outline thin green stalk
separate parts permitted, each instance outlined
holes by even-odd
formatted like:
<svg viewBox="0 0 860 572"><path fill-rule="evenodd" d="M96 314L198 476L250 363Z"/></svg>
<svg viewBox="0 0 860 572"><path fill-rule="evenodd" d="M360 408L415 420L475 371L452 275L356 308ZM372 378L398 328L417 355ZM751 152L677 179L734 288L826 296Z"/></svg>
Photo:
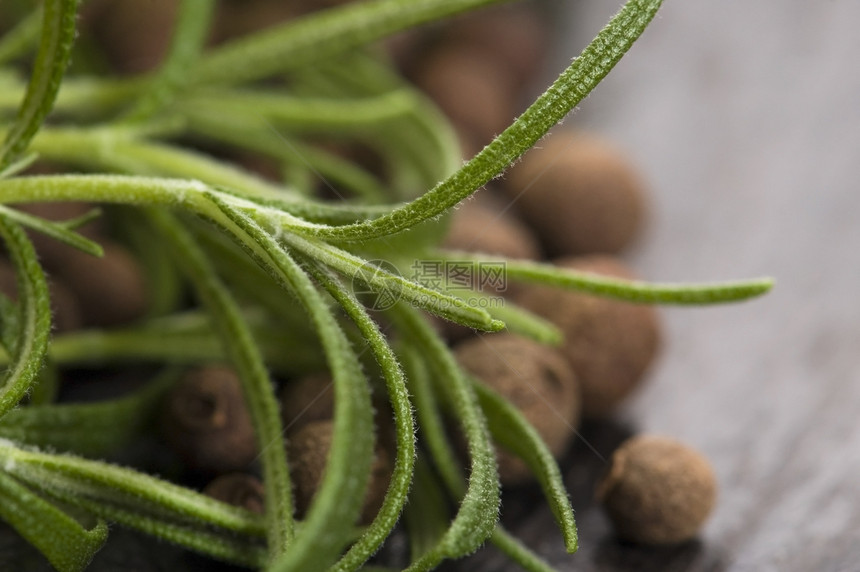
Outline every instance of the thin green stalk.
<svg viewBox="0 0 860 572"><path fill-rule="evenodd" d="M211 0L183 0L180 4L169 53L165 61L143 95L137 102L126 117L126 121L142 121L168 105L176 93L186 82L188 75L188 70L193 68L204 46L212 18L215 2Z"/></svg>
<svg viewBox="0 0 860 572"><path fill-rule="evenodd" d="M446 558L455 558L471 553L490 537L496 525L500 501L500 488L494 453L485 419L478 405L474 391L456 362L450 351L432 328L417 311L401 304L392 309L391 316L399 326L405 340L416 347L422 348L432 372L456 415L467 440L471 464L471 469L468 486L460 504L460 509L439 544L410 566L410 571L429 570Z"/></svg>
<svg viewBox="0 0 860 572"><path fill-rule="evenodd" d="M0 385L0 419L14 408L32 387L42 366L47 349L51 320L50 304L46 278L37 258L33 246L20 226L0 214L0 236L4 240L17 275L18 305L17 319L18 329L13 345L9 348L12 353L10 364L4 373Z"/></svg>
<svg viewBox="0 0 860 572"><path fill-rule="evenodd" d="M316 229L314 233L316 237L347 241L359 241L400 232L446 211L497 176L529 149L581 101L603 79L643 32L659 8L662 0L629 0L622 9L549 88L510 126L455 173L415 200L375 220L336 227Z"/></svg>
<svg viewBox="0 0 860 572"><path fill-rule="evenodd" d="M445 259L453 259L471 266L476 271L481 263L494 262L503 264L508 279L579 291L587 293L636 303L690 305L706 305L741 301L760 296L770 291L774 284L773 278L763 278L727 282L696 284L685 283L672 284L619 279L593 273L563 268L548 264L535 262L511 260L464 252L443 252L439 255Z"/></svg>
<svg viewBox="0 0 860 572"><path fill-rule="evenodd" d="M97 551L102 547L108 536L108 526L101 520L91 529L86 529L76 520L4 472L0 472L0 517L15 528L20 535L38 549L59 572L82 572L88 565Z"/></svg>
<svg viewBox="0 0 860 572"><path fill-rule="evenodd" d="M354 350L322 296L315 288L310 278L278 243L251 219L222 202L209 216L225 230L287 291L293 293L308 313L316 328L327 357L334 382L335 405L333 439L324 476L301 528L289 550L277 557L270 567L276 572L322 570L333 564L352 536L352 526L358 517L370 473L373 443L373 428L369 388Z"/></svg>
<svg viewBox="0 0 860 572"><path fill-rule="evenodd" d="M501 0L376 0L350 4L291 21L245 38L241 38L215 50L201 62L193 77L194 83L238 83L261 78L291 69L296 69L371 42L404 29L494 3Z"/></svg>
<svg viewBox="0 0 860 572"><path fill-rule="evenodd" d="M167 212L151 210L148 216L177 257L177 262L190 280L202 304L208 311L225 351L243 383L243 391L250 410L262 461L266 500L267 535L270 556L276 558L285 553L294 536L293 505L282 427L277 400L258 345L229 292L217 277L210 263L188 232Z"/></svg>
<svg viewBox="0 0 860 572"><path fill-rule="evenodd" d="M341 306L363 335L382 371L393 412L396 437L396 457L390 484L378 513L361 537L335 566L329 572L343 572L356 570L376 552L393 529L406 503L415 463L414 421L405 378L395 355L379 328L353 294L335 277L312 261L306 261L306 267L313 276Z"/></svg>
<svg viewBox="0 0 860 572"><path fill-rule="evenodd" d="M13 127L8 133L0 151L0 171L14 161L26 148L52 107L68 62L75 35L75 23L77 0L45 0L43 7L43 15L40 44L26 94Z"/></svg>

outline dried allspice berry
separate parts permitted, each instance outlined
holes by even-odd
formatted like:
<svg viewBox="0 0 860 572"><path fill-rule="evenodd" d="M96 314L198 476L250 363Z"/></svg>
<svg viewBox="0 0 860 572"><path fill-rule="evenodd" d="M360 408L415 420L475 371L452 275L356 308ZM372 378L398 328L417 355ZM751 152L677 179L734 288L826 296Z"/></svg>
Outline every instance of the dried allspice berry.
<svg viewBox="0 0 860 572"><path fill-rule="evenodd" d="M580 255L598 253L615 254L630 244L643 227L646 211L646 195L642 179L623 154L607 143L593 136L560 132L545 138L507 173L505 189L509 197L516 200L516 206L524 220L532 227L550 256Z"/></svg>
<svg viewBox="0 0 860 572"><path fill-rule="evenodd" d="M515 299L517 303L556 324L563 332L565 339L562 351L576 374L581 387L583 415L589 418L603 417L611 413L638 385L657 354L660 343L660 330L658 317L654 308L648 305L636 304L543 286L529 285L519 290ZM607 256L557 259L554 263L559 267L625 279L634 279L635 275L618 260Z"/></svg>
<svg viewBox="0 0 860 572"><path fill-rule="evenodd" d="M637 436L623 443L612 456L610 469L598 485L596 493L620 538L644 544L663 545L683 542L694 537L711 512L716 500L717 486L713 469L705 457L689 447L672 439L655 436Z"/></svg>
<svg viewBox="0 0 860 572"><path fill-rule="evenodd" d="M455 348L455 355L460 365L470 374L494 390L515 406L534 427L555 456L560 457L567 449L579 421L580 399L576 376L564 358L551 348L512 334L505 333L480 337L460 344ZM500 449L497 453L500 477L504 485L518 485L531 481L531 472L523 462L512 454Z"/></svg>
<svg viewBox="0 0 860 572"><path fill-rule="evenodd" d="M281 411L282 419L286 430L290 432L296 432L303 426L312 422L332 419L334 414L334 393L332 377L328 372L322 372L305 376L285 383L280 393Z"/></svg>
<svg viewBox="0 0 860 572"><path fill-rule="evenodd" d="M260 514L264 514L265 500L265 493L263 484L256 476L245 473L231 473L217 477L204 488L203 493L217 500Z"/></svg>
<svg viewBox="0 0 860 572"><path fill-rule="evenodd" d="M242 392L240 380L234 371L226 367L210 366L191 370L173 387L166 397L162 413L162 432L169 446L182 457L189 469L205 473L222 474L247 468L257 456L257 445L251 420Z"/></svg>
<svg viewBox="0 0 860 572"><path fill-rule="evenodd" d="M333 422L329 420L311 422L305 425L288 439L287 451L295 493L296 505L299 514L305 513L309 507L316 492L322 481L333 439ZM362 507L361 522L366 524L372 521L381 506L390 481L393 465L392 457L384 447L377 443L371 468L370 481Z"/></svg>
<svg viewBox="0 0 860 572"><path fill-rule="evenodd" d="M87 325L104 327L126 323L142 317L149 305L149 295L146 278L140 264L128 250L120 244L107 240L101 240L104 256L99 258L75 249L69 249L61 263L56 264L55 272L75 295L80 305L84 321Z"/></svg>

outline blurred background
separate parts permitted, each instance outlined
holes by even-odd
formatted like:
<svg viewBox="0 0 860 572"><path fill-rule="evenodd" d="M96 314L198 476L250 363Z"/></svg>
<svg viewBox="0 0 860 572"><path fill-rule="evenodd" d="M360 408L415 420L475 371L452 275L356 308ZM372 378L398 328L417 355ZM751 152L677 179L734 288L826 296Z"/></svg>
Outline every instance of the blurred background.
<svg viewBox="0 0 860 572"><path fill-rule="evenodd" d="M585 538L581 553L567 561L570 570L856 570L860 559L860 486L855 475L860 463L860 306L858 302L860 213L860 74L856 65L860 38L852 29L860 17L859 3L835 0L826 2L729 0L721 2L667 2L643 37L565 125L602 132L627 151L647 176L654 199L653 217L644 236L627 258L640 273L652 280L709 280L772 275L778 286L766 298L735 306L704 309L663 309L667 346L647 385L628 405L620 417L637 430L672 435L699 448L713 461L721 486L717 507L698 544L667 551L649 551L608 543L600 532L601 520L586 508L577 515ZM619 2L554 2L563 17L553 68L557 71L606 23ZM553 563L564 567L559 541L545 552L559 552Z"/></svg>

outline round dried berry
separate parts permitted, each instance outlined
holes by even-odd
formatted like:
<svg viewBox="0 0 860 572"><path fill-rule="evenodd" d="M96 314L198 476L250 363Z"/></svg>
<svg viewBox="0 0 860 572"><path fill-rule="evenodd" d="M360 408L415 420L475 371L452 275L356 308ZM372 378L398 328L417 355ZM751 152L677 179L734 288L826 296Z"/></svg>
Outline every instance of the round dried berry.
<svg viewBox="0 0 860 572"><path fill-rule="evenodd" d="M296 432L303 426L312 422L332 419L334 412L334 400L333 383L330 374L326 372L306 376L296 380L288 381L283 387L281 394L281 413L285 429L291 432Z"/></svg>
<svg viewBox="0 0 860 572"><path fill-rule="evenodd" d="M203 493L222 502L236 506L260 514L264 514L265 500L265 493L263 483L255 476L244 473L231 473L217 477L204 488Z"/></svg>
<svg viewBox="0 0 860 572"><path fill-rule="evenodd" d="M68 250L61 264L57 265L55 272L76 296L80 305L85 324L94 326L111 326L126 323L142 317L149 305L149 296L146 278L140 264L126 248L116 243L106 240L101 240L104 256L99 258L75 249Z"/></svg>
<svg viewBox="0 0 860 572"><path fill-rule="evenodd" d="M613 453L610 469L598 485L596 494L610 518L619 537L638 543L660 545L680 543L693 538L709 515L715 503L717 491L716 479L709 463L700 453L672 439L653 436L639 436L626 441Z"/></svg>
<svg viewBox="0 0 860 572"><path fill-rule="evenodd" d="M206 473L221 474L246 469L257 456L257 445L254 431L242 392L240 380L233 370L223 367L211 366L189 371L167 395L162 414L162 430L166 441L184 460L189 469Z"/></svg>
<svg viewBox="0 0 860 572"><path fill-rule="evenodd" d="M288 439L287 450L295 492L297 509L300 514L306 513L316 492L322 481L333 438L333 422L326 420L313 422L306 425ZM371 469L370 481L362 507L361 522L365 524L372 521L383 502L393 468L392 458L384 447L377 444Z"/></svg>
<svg viewBox="0 0 860 572"><path fill-rule="evenodd" d="M564 358L554 350L522 337L506 333L479 337L460 344L455 349L456 358L464 369L513 404L535 428L554 455L559 458L567 448L578 424L580 403L576 377ZM504 450L499 450L497 455L501 481L506 485L519 485L531 480L531 472L521 460Z"/></svg>
<svg viewBox="0 0 860 572"><path fill-rule="evenodd" d="M575 135L563 132L549 136L524 157L523 161L511 169L506 180L506 191L511 198L517 197L516 206L526 222L532 227L550 256L560 256L599 253L617 253L631 243L644 224L646 205L644 186L639 176L621 153L606 143L591 136Z"/></svg>
<svg viewBox="0 0 860 572"><path fill-rule="evenodd" d="M546 286L527 285L517 291L515 302L558 325L565 337L562 352L576 373L581 386L583 415L589 418L603 417L611 413L639 384L656 355L660 344L660 331L657 313L653 307L593 296ZM603 256L591 256L579 258L566 258L553 261L559 267L628 279L636 278L630 270L614 258Z"/></svg>

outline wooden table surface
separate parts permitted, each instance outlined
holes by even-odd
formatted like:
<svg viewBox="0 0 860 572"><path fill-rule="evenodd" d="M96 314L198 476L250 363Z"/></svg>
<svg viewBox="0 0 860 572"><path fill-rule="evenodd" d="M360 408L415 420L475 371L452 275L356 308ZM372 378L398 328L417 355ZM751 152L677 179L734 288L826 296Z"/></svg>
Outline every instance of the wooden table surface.
<svg viewBox="0 0 860 572"><path fill-rule="evenodd" d="M618 544L591 501L589 485L603 464L581 444L574 452L567 474L582 538L580 553L566 556L547 510L513 515L517 532L561 570L786 571L860 571L860 215L860 33L860 2L783 0L668 1L643 38L565 126L593 129L609 136L634 158L650 181L655 200L653 222L629 261L646 277L656 280L707 280L773 275L779 283L767 298L733 307L664 310L667 346L648 383L618 418L632 429L674 436L702 450L713 462L722 488L716 511L697 542L670 550L646 550ZM565 2L574 30L559 51L573 56L617 8L617 2ZM605 456L617 441L617 426L586 429L585 436ZM496 560L490 555L486 570L508 570Z"/></svg>
<svg viewBox="0 0 860 572"><path fill-rule="evenodd" d="M778 278L778 286L767 298L738 306L663 310L667 345L647 384L612 423L585 427L582 434L604 457L630 431L668 434L696 446L712 460L722 488L716 511L697 541L672 549L645 549L618 544L591 498L593 483L605 463L580 442L564 463L581 533L581 552L566 556L552 518L534 490L505 498L504 517L509 527L562 571L811 571L860 570L860 373L860 66L856 63L860 52L860 2L785 0L669 1L641 41L566 125L600 131L613 139L633 157L649 179L655 199L652 225L629 259L644 276L657 280L709 280L768 275ZM591 38L618 6L619 1L554 2L569 12L572 32L564 33L557 70ZM151 567L143 565L154 541L135 539L129 549L107 547L98 559L98 569L181 569L170 557ZM515 570L490 549L457 566L461 570ZM0 534L0 553L15 540ZM22 553L20 570L35 562Z"/></svg>

